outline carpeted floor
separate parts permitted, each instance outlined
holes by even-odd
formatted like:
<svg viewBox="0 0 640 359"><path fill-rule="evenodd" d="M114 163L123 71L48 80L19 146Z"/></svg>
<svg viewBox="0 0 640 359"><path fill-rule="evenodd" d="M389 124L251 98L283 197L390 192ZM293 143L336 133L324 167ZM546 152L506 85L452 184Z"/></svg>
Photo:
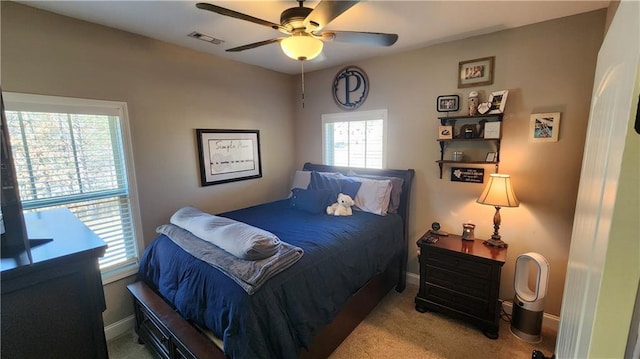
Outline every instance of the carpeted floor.
<svg viewBox="0 0 640 359"><path fill-rule="evenodd" d="M474 358L509 359L530 359L533 349L540 349L548 358L553 353L556 339L556 332L543 328L541 343L529 344L515 337L510 331L508 322L502 321L500 325L500 337L496 340L488 339L474 327L432 312L420 313L414 310L414 299L417 292L417 286L408 286L404 293L390 292L376 308L351 334L330 357L330 359L389 358L401 359ZM111 359L152 359L151 353L142 345L137 344L137 337L132 331L111 341L109 345L109 354Z"/></svg>

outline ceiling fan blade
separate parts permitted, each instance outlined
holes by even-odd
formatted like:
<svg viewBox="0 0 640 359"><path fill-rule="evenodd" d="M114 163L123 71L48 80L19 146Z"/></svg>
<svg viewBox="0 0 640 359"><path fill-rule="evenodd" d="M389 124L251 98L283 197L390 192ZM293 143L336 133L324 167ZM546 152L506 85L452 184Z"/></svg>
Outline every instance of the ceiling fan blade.
<svg viewBox="0 0 640 359"><path fill-rule="evenodd" d="M311 31L318 31L324 27L344 12L359 2L360 1L343 1L321 0L319 3L304 20L305 25L312 24ZM308 30L309 26L307 26Z"/></svg>
<svg viewBox="0 0 640 359"><path fill-rule="evenodd" d="M394 34L367 32L337 31L327 31L318 35L325 41L335 41L339 42L363 44L375 46L392 46L398 39L398 35Z"/></svg>
<svg viewBox="0 0 640 359"><path fill-rule="evenodd" d="M233 48L225 50L228 52L238 52L266 45L277 42L279 42L285 38L273 38L275 39L271 39L253 43Z"/></svg>
<svg viewBox="0 0 640 359"><path fill-rule="evenodd" d="M197 3L196 7L200 9L209 11L223 15L251 22L278 30L281 30L281 26L278 24L238 12L208 3Z"/></svg>

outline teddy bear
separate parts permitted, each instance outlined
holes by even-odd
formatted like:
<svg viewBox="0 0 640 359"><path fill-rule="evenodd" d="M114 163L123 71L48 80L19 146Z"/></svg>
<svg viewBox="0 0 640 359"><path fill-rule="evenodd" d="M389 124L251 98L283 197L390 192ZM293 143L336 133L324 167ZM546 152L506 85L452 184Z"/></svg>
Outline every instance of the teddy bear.
<svg viewBox="0 0 640 359"><path fill-rule="evenodd" d="M337 202L327 207L326 211L328 215L341 216L348 216L352 215L352 211L351 207L355 204L352 198L348 195L342 193L338 193Z"/></svg>

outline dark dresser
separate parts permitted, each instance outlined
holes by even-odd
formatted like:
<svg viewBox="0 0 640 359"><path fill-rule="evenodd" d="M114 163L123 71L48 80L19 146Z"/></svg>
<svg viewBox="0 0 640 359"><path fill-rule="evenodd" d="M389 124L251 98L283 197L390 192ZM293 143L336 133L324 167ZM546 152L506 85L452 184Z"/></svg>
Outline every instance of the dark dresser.
<svg viewBox="0 0 640 359"><path fill-rule="evenodd" d="M419 292L415 299L415 307L417 311L422 312L429 310L437 311L468 322L478 326L486 336L492 339L497 339L498 335L500 311L500 304L498 300L500 284L501 269L506 260L507 248L496 248L484 245L482 240L463 241L459 235L439 236L435 243L431 243L426 240L428 233L416 242L419 248L420 274L420 283Z"/></svg>
<svg viewBox="0 0 640 359"><path fill-rule="evenodd" d="M107 245L67 209L55 209L26 215L25 222L30 238L52 238L47 242L31 248L33 263L29 262L26 252L16 253L10 257L2 252L0 281L1 289L1 344L0 357L5 358L66 358L108 358L102 313L106 309L98 260L105 252Z"/></svg>

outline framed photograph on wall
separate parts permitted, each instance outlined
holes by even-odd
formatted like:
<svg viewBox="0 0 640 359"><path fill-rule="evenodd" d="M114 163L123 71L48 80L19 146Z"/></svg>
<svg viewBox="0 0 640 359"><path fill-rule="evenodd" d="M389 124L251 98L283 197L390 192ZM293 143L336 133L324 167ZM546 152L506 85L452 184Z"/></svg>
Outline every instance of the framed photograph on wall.
<svg viewBox="0 0 640 359"><path fill-rule="evenodd" d="M437 97L437 112L454 112L459 110L459 95L444 95Z"/></svg>
<svg viewBox="0 0 640 359"><path fill-rule="evenodd" d="M490 85L493 84L495 55L491 57L488 57L459 62L458 77L458 88L464 88L469 87Z"/></svg>
<svg viewBox="0 0 640 359"><path fill-rule="evenodd" d="M261 168L259 134L259 130L228 130L206 129L196 129L198 152L200 166L201 186L213 185L262 177Z"/></svg>
<svg viewBox="0 0 640 359"><path fill-rule="evenodd" d="M489 97L489 101L490 105L489 114L499 114L504 112L506 105L508 93L508 90L503 90L501 91L492 92Z"/></svg>
<svg viewBox="0 0 640 359"><path fill-rule="evenodd" d="M530 131L529 140L532 142L557 142L560 128L560 112L554 113L546 113L532 114L530 117Z"/></svg>

